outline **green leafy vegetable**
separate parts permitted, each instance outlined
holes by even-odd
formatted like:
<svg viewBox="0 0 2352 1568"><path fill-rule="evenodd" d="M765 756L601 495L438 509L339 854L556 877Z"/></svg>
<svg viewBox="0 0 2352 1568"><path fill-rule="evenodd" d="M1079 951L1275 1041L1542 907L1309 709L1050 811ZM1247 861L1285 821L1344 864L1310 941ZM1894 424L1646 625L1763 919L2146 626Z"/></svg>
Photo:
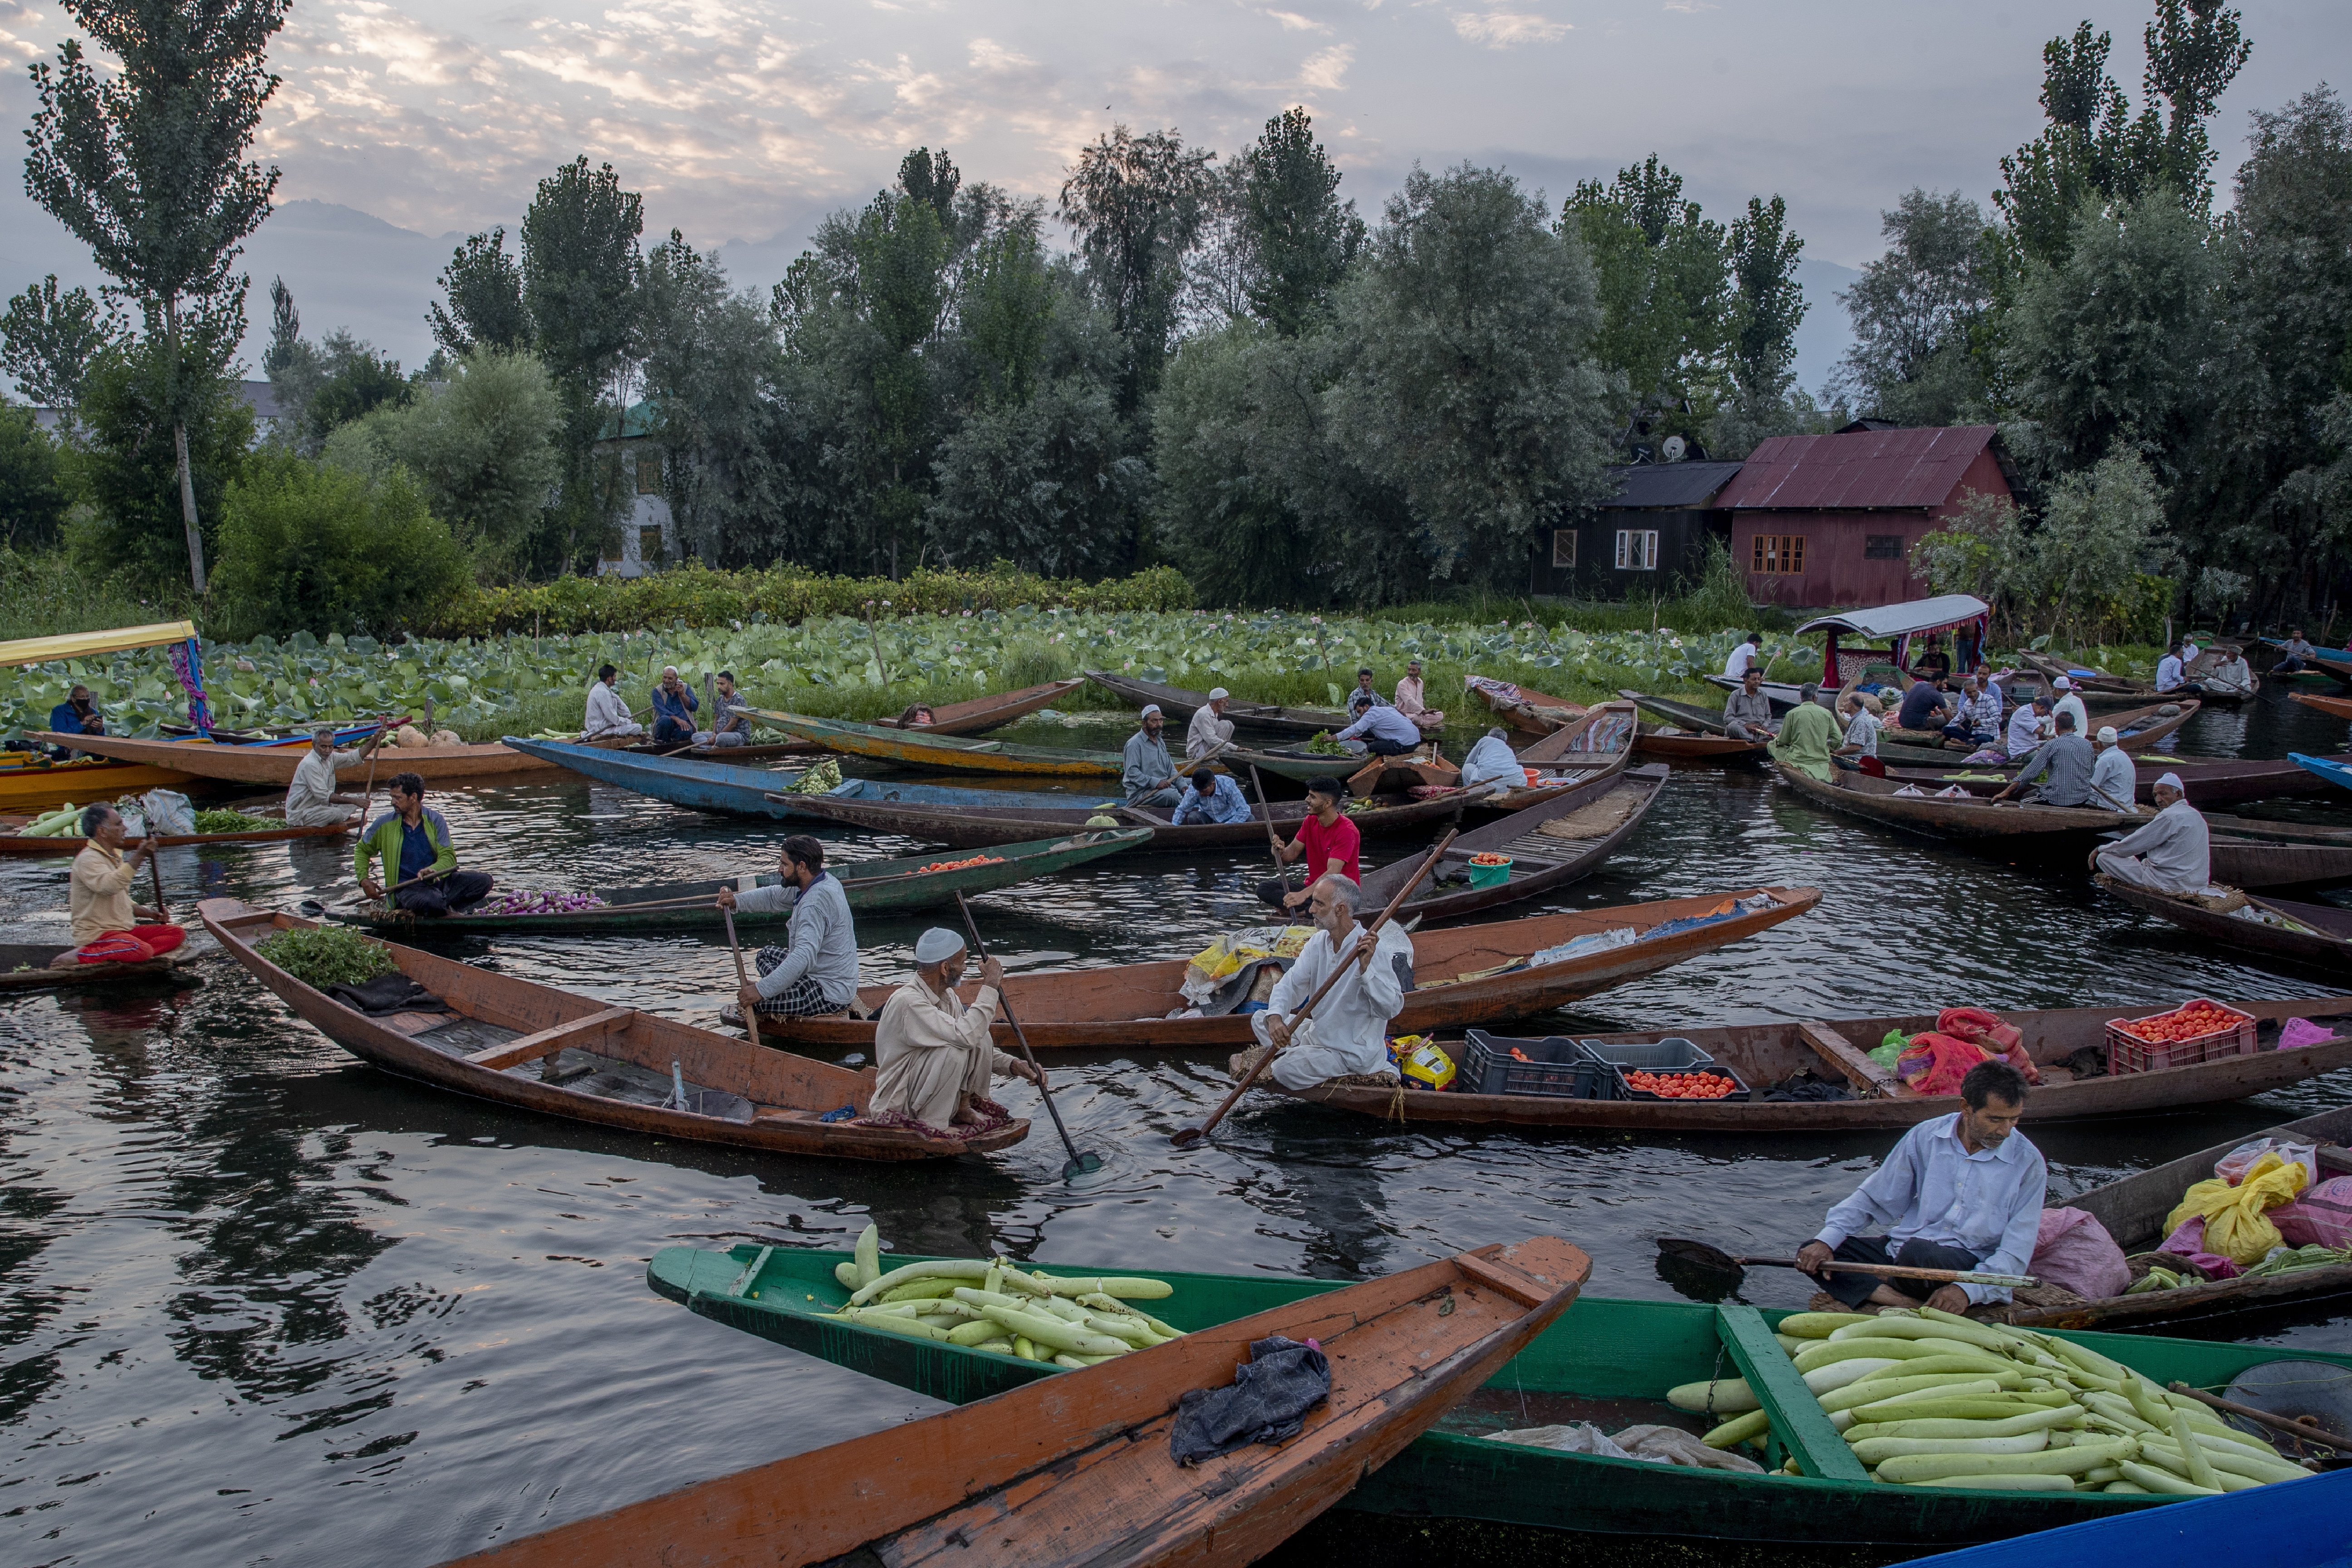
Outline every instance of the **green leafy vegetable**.
<svg viewBox="0 0 2352 1568"><path fill-rule="evenodd" d="M282 828L287 825L281 821L255 816L226 808L198 809L194 815L196 834L216 834L257 831Z"/></svg>
<svg viewBox="0 0 2352 1568"><path fill-rule="evenodd" d="M325 926L285 931L257 945L256 952L316 990L333 984L359 984L394 972L397 965L383 946L346 927Z"/></svg>

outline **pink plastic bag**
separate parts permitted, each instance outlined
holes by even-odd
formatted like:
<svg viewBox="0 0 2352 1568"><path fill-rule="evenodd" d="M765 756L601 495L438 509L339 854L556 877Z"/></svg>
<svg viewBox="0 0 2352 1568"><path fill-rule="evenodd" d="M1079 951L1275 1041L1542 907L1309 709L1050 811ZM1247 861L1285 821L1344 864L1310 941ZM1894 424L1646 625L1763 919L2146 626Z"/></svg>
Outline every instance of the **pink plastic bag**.
<svg viewBox="0 0 2352 1568"><path fill-rule="evenodd" d="M2195 1265L2210 1279L2235 1278L2241 1271L2239 1266L2231 1259L2204 1250L2205 1218L2200 1214L2185 1221L2158 1247L2158 1251L2183 1257ZM2274 1208L2268 1213L2273 1215L2278 1211Z"/></svg>
<svg viewBox="0 0 2352 1568"><path fill-rule="evenodd" d="M1917 1034L1897 1057L1895 1071L1911 1089L1924 1095L1956 1095L1967 1072L1988 1056L1985 1051L1972 1043L1933 1031Z"/></svg>
<svg viewBox="0 0 2352 1568"><path fill-rule="evenodd" d="M2315 1025L2307 1019L2288 1019L2283 1026L2278 1048L2282 1049L2300 1047L2327 1042L2337 1037L2332 1031Z"/></svg>
<svg viewBox="0 0 2352 1568"><path fill-rule="evenodd" d="M2293 1202L2269 1209L2265 1214L2289 1246L2318 1245L2334 1248L2352 1247L2352 1176L2335 1176L2305 1190Z"/></svg>
<svg viewBox="0 0 2352 1568"><path fill-rule="evenodd" d="M2029 1271L2045 1285L2059 1285L2092 1300L2122 1294L2132 1279L2125 1256L2100 1222L2087 1212L2069 1207L2042 1210Z"/></svg>

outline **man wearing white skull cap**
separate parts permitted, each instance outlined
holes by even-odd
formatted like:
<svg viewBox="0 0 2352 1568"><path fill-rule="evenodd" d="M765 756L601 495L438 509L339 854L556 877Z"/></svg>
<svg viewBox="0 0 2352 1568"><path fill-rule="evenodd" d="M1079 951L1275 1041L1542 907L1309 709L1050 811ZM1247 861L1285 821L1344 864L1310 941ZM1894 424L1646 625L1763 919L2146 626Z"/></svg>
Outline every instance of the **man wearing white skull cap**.
<svg viewBox="0 0 2352 1568"><path fill-rule="evenodd" d="M867 1119L897 1115L944 1131L982 1121L994 1107L988 1095L996 1074L1035 1079L1030 1067L994 1048L990 1033L999 1009L1003 969L992 956L982 962L981 989L969 1005L955 992L968 967L964 939L951 931L931 927L915 944L915 974L885 1003L877 1027L877 1086L869 1104Z"/></svg>
<svg viewBox="0 0 2352 1568"><path fill-rule="evenodd" d="M2195 893L2210 884L2210 832L2204 818L2185 800L2185 788L2179 774L2168 772L2158 780L2153 794L2159 809L2155 818L2126 837L2094 851L2092 868L2122 880L2166 893Z"/></svg>
<svg viewBox="0 0 2352 1568"><path fill-rule="evenodd" d="M1223 717L1229 697L1227 689L1219 686L1209 692L1207 701L1194 711L1187 729L1185 747L1188 761L1196 762L1220 750L1233 740L1235 724Z"/></svg>

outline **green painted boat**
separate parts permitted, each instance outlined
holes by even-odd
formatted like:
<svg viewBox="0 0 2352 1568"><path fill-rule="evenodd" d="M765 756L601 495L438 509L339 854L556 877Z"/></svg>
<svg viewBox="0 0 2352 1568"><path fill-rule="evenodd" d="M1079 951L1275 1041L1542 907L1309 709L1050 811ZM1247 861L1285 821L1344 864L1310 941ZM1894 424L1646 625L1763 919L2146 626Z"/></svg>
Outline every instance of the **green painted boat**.
<svg viewBox="0 0 2352 1568"><path fill-rule="evenodd" d="M723 935L724 925L713 900L722 887L744 891L780 884L781 875L771 871L735 879L589 890L604 900L603 907L535 913L488 913L419 921L411 913L370 908L328 911L331 921L415 937L523 932L571 934L704 931ZM996 847L984 863L926 871L943 858L940 855L835 864L829 868L839 879L853 913L891 913L950 904L958 893L973 895L1046 876L1150 842L1153 830L1140 827L1098 830ZM737 912L734 923L739 931L782 927L791 919L789 910L766 913Z"/></svg>
<svg viewBox="0 0 2352 1568"><path fill-rule="evenodd" d="M1790 1433L1806 1476L1733 1474L1486 1441L1486 1433L1589 1420L1612 1432L1642 1421L1692 1428L1703 1422L1664 1405L1666 1388L1712 1377L1748 1376L1774 1405L1787 1390L1811 1403L1771 1334L1788 1310L1584 1297L1486 1384L1349 1496L1341 1507L1391 1516L1464 1519L1552 1530L1732 1541L1949 1546L2006 1538L2179 1500L2097 1493L2037 1493L1901 1487L1872 1481L1818 1410L1774 1425ZM847 1299L833 1270L849 1252L742 1245L724 1251L679 1247L660 1249L647 1266L648 1285L702 1316L929 1397L963 1405L1060 1371L1050 1364L849 1326L823 1317ZM1343 1281L1167 1271L1132 1263L1111 1267L1047 1266L1049 1275L1145 1274L1169 1282L1174 1293L1146 1304L1150 1313L1188 1332L1342 1287ZM2087 1331L2063 1334L2154 1379L2221 1389L2251 1366L2279 1360L2322 1361L2352 1368L2352 1355ZM883 1258L885 1268L923 1259L894 1253Z"/></svg>

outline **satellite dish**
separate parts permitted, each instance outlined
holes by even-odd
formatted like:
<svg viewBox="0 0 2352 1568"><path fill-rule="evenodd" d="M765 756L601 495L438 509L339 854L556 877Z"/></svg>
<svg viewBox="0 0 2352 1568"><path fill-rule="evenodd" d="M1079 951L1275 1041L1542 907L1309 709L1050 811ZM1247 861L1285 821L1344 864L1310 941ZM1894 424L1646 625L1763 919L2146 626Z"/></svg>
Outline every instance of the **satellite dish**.
<svg viewBox="0 0 2352 1568"><path fill-rule="evenodd" d="M1686 443L1681 436L1670 436L1663 442L1661 449L1664 459L1668 462L1682 461L1686 450Z"/></svg>

